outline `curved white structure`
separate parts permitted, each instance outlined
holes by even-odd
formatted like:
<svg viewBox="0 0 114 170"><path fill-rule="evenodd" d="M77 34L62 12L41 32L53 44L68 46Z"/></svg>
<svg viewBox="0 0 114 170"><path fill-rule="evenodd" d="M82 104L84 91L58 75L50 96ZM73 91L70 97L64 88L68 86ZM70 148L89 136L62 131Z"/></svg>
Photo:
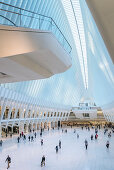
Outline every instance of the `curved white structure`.
<svg viewBox="0 0 114 170"><path fill-rule="evenodd" d="M0 79L0 83L5 83L21 81L34 80L47 78L55 74L61 73L64 72L71 67L71 57L58 41L54 35L50 32L43 31L34 29L20 28L9 26L2 26L1 24L0 29L0 40L1 38L0 45L0 71L1 75Z"/></svg>
<svg viewBox="0 0 114 170"><path fill-rule="evenodd" d="M113 62L114 64L114 24L113 20L114 16L114 1L112 0L99 0L101 1L97 0L86 0L87 4L90 9L95 20L101 34L107 48L109 52Z"/></svg>

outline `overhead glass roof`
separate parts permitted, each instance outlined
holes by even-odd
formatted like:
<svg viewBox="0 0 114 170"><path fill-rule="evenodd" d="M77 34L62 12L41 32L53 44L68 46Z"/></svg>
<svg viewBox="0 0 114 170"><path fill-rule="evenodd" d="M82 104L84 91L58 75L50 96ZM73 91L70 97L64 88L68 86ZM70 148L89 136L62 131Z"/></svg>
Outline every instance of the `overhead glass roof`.
<svg viewBox="0 0 114 170"><path fill-rule="evenodd" d="M86 47L85 34L83 22L81 10L79 0L71 0L65 1L67 0L62 0L63 5L68 19L73 36L74 40L78 55L81 69L82 74L84 83L85 89L88 89L88 71L87 54Z"/></svg>
<svg viewBox="0 0 114 170"><path fill-rule="evenodd" d="M102 38L90 12L85 1L86 0L43 0L45 1L39 0L7 0L8 5L9 4L29 10L47 16L52 17L72 47L72 67L67 71L61 74L56 75L48 79L42 80L37 80L26 82L4 84L0 85L11 92L9 93L4 91L6 98L14 96L15 100L29 101L34 102L35 99L37 105L48 105L57 107L62 105L67 106L74 106L78 104L82 99L92 99L96 104L101 106L109 103L113 103L114 99L114 66L106 48ZM18 23L18 18L19 17L15 18L12 13L9 17L13 22ZM9 13L5 12L2 14L7 17ZM6 23L5 18L2 24ZM33 23L29 26L34 27ZM10 6L8 10L12 10ZM2 2L6 2L5 0L2 0ZM57 36L59 37L59 33Z"/></svg>

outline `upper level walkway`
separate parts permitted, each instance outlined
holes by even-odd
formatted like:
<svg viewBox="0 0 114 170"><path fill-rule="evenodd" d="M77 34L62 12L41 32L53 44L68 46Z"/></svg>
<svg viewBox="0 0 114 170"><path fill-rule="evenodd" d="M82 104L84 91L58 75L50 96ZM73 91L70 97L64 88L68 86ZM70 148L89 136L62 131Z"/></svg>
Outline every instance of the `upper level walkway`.
<svg viewBox="0 0 114 170"><path fill-rule="evenodd" d="M47 78L55 74L61 73L65 71L71 67L71 54L72 48L62 32L53 19L50 17L43 15L24 9L8 4L0 2L0 34L1 39L0 44L0 52L1 50L0 59L0 83L14 82L19 81L33 80L38 79ZM16 71L14 72L12 71L12 67ZM5 67L4 69L3 64Z"/></svg>

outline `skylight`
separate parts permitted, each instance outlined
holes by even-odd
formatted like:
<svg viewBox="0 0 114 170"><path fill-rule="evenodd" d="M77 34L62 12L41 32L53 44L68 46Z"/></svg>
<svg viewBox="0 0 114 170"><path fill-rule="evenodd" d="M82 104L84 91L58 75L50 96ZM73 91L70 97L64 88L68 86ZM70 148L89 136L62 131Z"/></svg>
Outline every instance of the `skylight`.
<svg viewBox="0 0 114 170"><path fill-rule="evenodd" d="M83 78L85 89L88 89L88 71L87 58L86 45L84 29L83 21L82 16L79 0L61 0L64 7L64 9L66 13L70 26L74 39L74 40L76 47L77 51L80 64L81 68L81 70Z"/></svg>

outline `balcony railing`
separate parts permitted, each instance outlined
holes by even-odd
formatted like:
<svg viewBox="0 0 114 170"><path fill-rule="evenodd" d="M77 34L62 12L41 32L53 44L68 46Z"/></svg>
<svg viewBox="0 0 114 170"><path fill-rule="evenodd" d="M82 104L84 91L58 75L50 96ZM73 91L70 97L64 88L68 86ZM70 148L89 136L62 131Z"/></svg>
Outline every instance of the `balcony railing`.
<svg viewBox="0 0 114 170"><path fill-rule="evenodd" d="M8 4L1 2L0 3L0 24L4 25L8 25L18 27L30 28L35 29L43 30L52 32L56 37L58 41L66 51L70 54L72 50L72 48L67 40L57 25L54 20L50 17L33 12L28 10L24 9Z"/></svg>

